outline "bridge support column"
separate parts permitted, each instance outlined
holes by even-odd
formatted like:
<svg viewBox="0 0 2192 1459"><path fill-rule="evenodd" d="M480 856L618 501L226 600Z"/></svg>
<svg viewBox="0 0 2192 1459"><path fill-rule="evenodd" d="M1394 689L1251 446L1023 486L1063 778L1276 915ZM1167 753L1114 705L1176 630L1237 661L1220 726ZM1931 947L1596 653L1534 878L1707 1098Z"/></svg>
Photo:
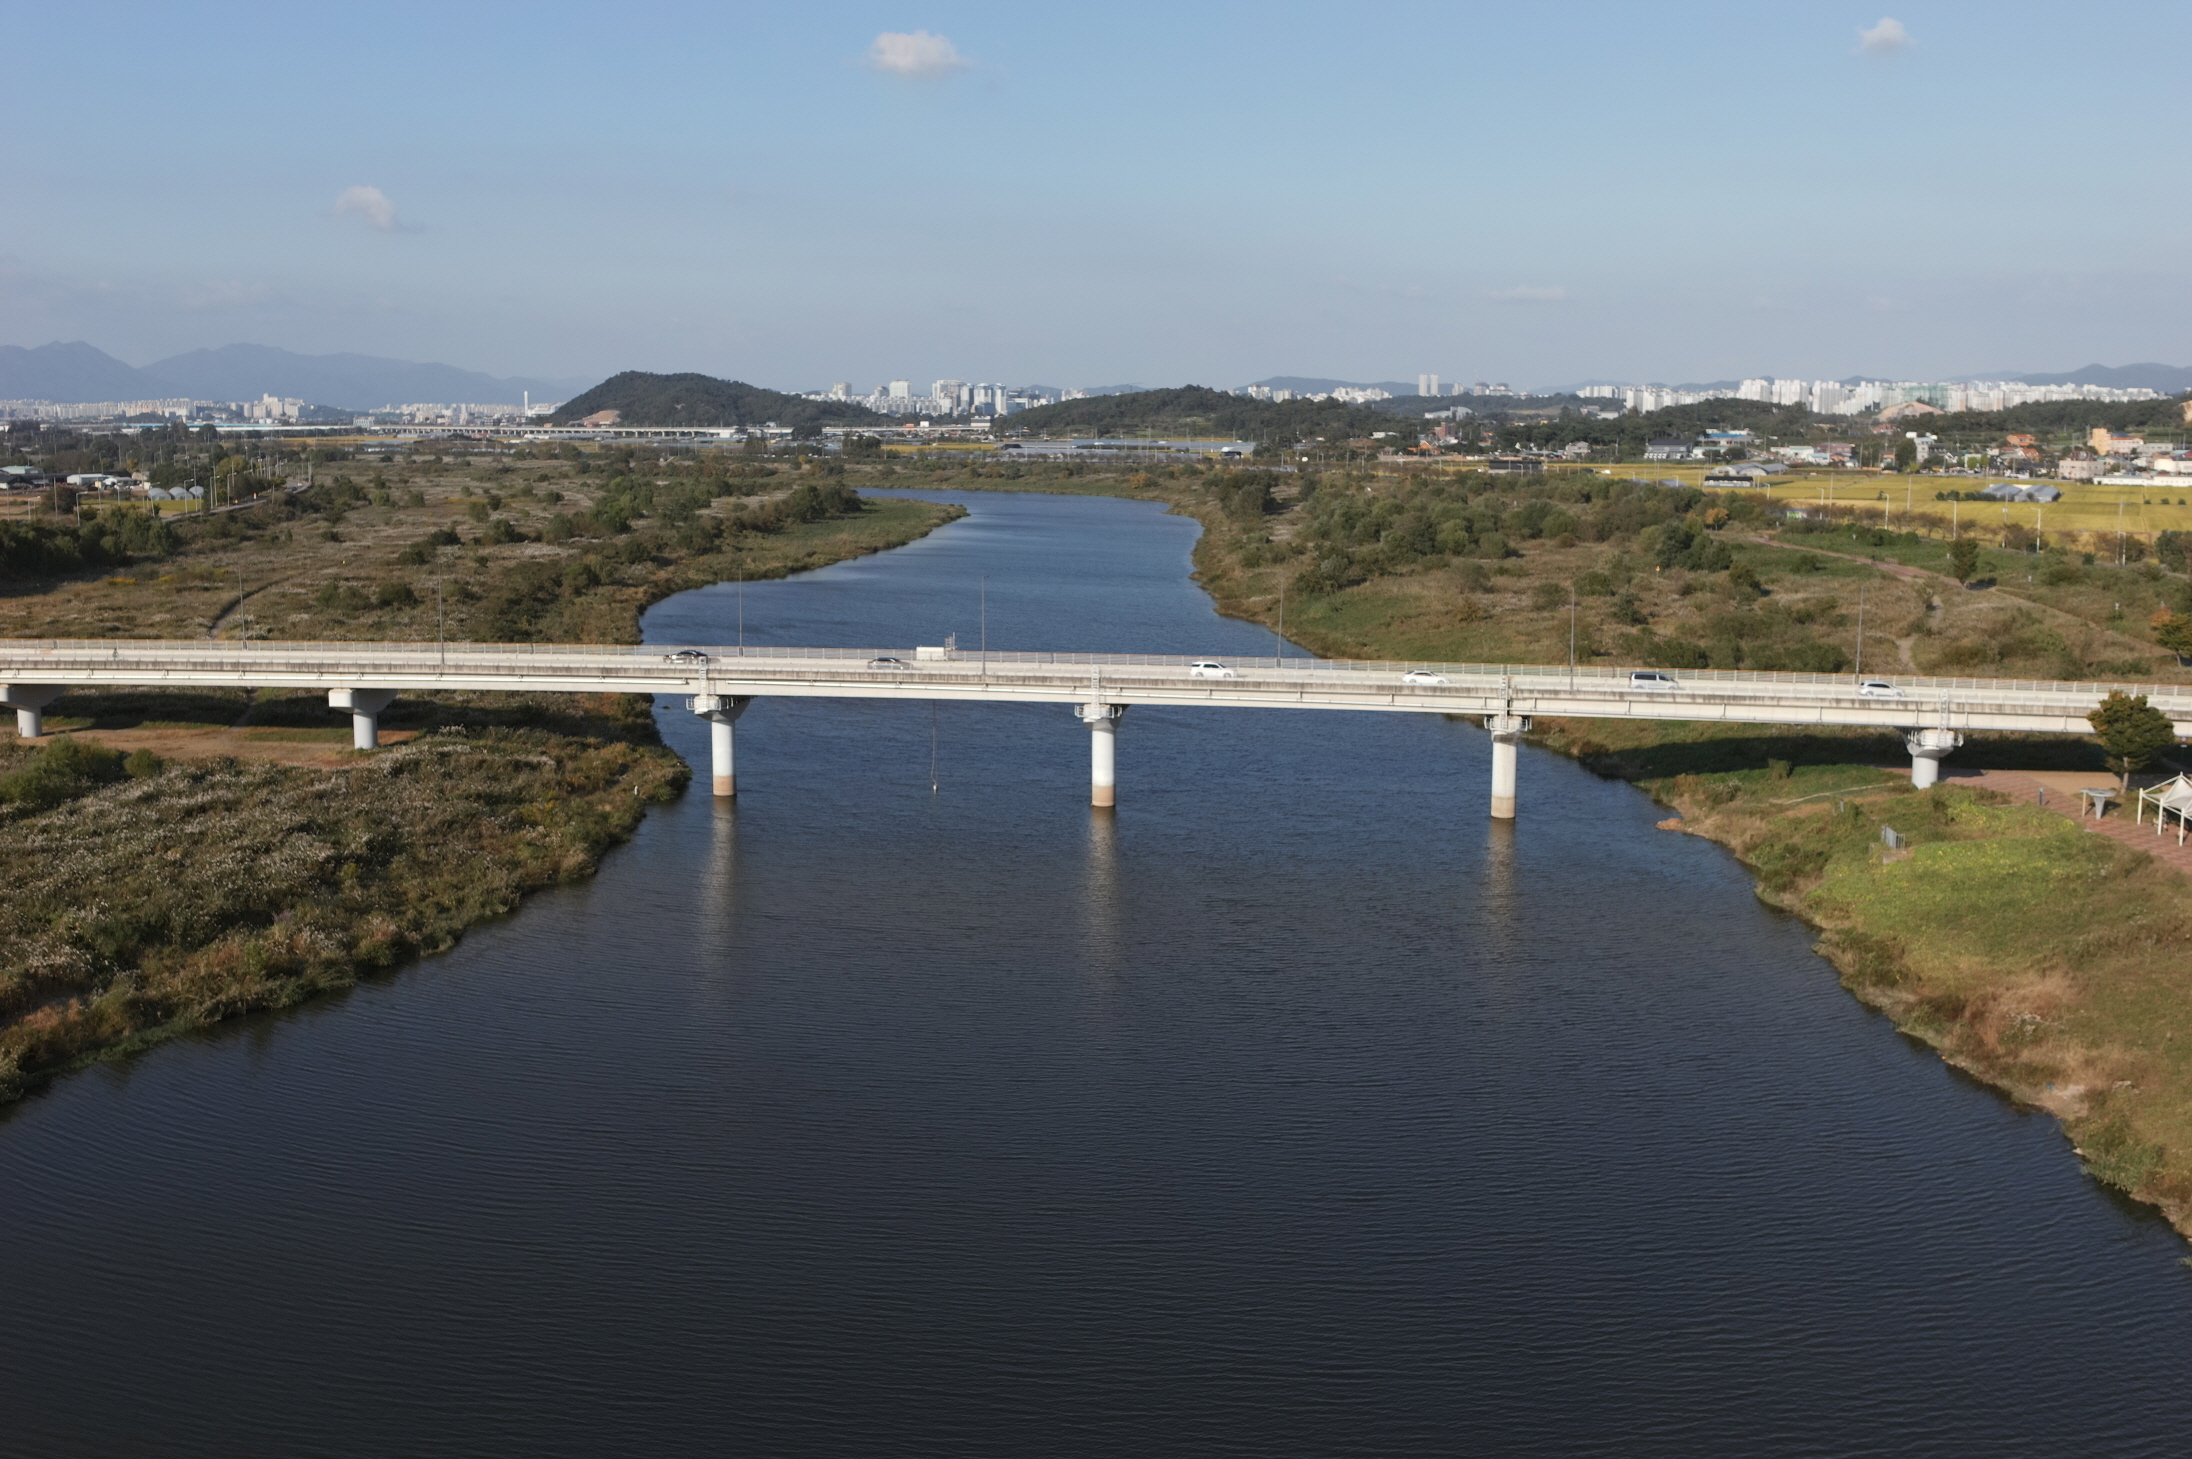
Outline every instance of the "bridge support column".
<svg viewBox="0 0 2192 1459"><path fill-rule="evenodd" d="M724 799L736 798L734 723L751 703L751 696L724 696L703 694L689 699L690 710L711 723L711 766L714 797Z"/></svg>
<svg viewBox="0 0 2192 1459"><path fill-rule="evenodd" d="M1092 702L1076 706L1075 714L1091 730L1091 807L1110 808L1115 807L1115 751L1117 726L1126 709L1126 705Z"/></svg>
<svg viewBox="0 0 2192 1459"><path fill-rule="evenodd" d="M1912 781L1914 788L1924 789L1933 785L1938 781L1940 760L1963 743L1962 735L1944 728L1912 730L1906 734L1906 744L1913 758Z"/></svg>
<svg viewBox="0 0 2192 1459"><path fill-rule="evenodd" d="M328 695L330 708L348 710L352 715L354 749L370 750L378 747L377 717L399 694L395 689L332 689Z"/></svg>
<svg viewBox="0 0 2192 1459"><path fill-rule="evenodd" d="M64 692L64 686L28 684L0 684L0 706L16 711L19 738L28 739L42 736L42 710Z"/></svg>
<svg viewBox="0 0 2192 1459"><path fill-rule="evenodd" d="M1517 765L1517 744L1521 735L1531 728L1529 717L1502 713L1485 717L1485 727L1492 739L1491 818L1498 820L1514 820L1516 813Z"/></svg>

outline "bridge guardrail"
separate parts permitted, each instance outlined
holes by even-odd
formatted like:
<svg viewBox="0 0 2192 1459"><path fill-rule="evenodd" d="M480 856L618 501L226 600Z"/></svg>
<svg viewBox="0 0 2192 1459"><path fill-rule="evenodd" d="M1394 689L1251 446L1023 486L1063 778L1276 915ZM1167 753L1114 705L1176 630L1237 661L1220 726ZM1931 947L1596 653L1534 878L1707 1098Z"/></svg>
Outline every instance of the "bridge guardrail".
<svg viewBox="0 0 2192 1459"><path fill-rule="evenodd" d="M681 645L479 644L475 643L292 641L196 643L186 640L0 640L0 675L65 672L71 666L110 672L120 668L156 671L163 665L241 671L277 660L282 672L340 674L380 666L457 669L520 659L534 672L579 671L623 677L657 677L665 656ZM1429 661L1372 661L1283 656L1126 654L958 649L943 659L916 659L913 649L697 645L717 663L757 660L861 665L878 655L900 658L911 672L1022 667L1070 667L1091 669L1182 669L1205 658L1223 662L1245 676L1342 677L1427 670L1459 679L1509 681L1518 695L1588 684L1619 687L1632 669L1605 665L1454 664ZM1913 695L2008 702L2033 699L2096 698L2114 690L2192 709L2192 686L2127 682L2016 681L1881 674ZM1857 675L1703 669L1671 671L1684 686L1716 685L1734 692L1789 688L1854 688Z"/></svg>

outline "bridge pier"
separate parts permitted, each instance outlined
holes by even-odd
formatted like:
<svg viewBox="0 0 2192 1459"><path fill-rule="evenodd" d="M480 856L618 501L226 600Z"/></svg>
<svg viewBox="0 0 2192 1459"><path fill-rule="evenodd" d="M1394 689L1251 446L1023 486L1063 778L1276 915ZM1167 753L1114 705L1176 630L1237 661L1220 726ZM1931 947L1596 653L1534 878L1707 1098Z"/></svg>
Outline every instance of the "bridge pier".
<svg viewBox="0 0 2192 1459"><path fill-rule="evenodd" d="M689 701L690 710L711 723L711 765L714 796L724 800L736 797L734 723L751 703L752 696L724 696L705 694L692 697Z"/></svg>
<svg viewBox="0 0 2192 1459"><path fill-rule="evenodd" d="M42 710L64 692L64 686L33 684L10 683L0 685L0 706L16 711L19 739L37 738L42 735Z"/></svg>
<svg viewBox="0 0 2192 1459"><path fill-rule="evenodd" d="M1938 781L1940 761L1963 743L1961 735L1945 728L1911 730L1906 735L1906 745L1913 758L1912 769L1912 786L1922 790L1933 785Z"/></svg>
<svg viewBox="0 0 2192 1459"><path fill-rule="evenodd" d="M371 750L378 747L377 717L397 696L398 690L349 688L329 690L328 701L331 708L349 711L352 716L354 749Z"/></svg>
<svg viewBox="0 0 2192 1459"><path fill-rule="evenodd" d="M1513 820L1516 815L1517 767L1517 744L1521 735L1531 728L1530 718L1509 713L1501 713L1485 717L1485 728L1492 738L1491 817L1496 820Z"/></svg>
<svg viewBox="0 0 2192 1459"><path fill-rule="evenodd" d="M1110 808L1115 807L1115 750L1117 724L1128 706L1091 701L1075 707L1076 716L1091 730L1091 807Z"/></svg>

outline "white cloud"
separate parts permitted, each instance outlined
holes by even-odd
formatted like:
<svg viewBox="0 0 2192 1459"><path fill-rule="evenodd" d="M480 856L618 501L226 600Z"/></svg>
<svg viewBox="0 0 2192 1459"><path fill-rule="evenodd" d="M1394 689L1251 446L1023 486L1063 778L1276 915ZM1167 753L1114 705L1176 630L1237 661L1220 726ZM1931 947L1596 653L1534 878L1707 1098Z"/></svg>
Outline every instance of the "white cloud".
<svg viewBox="0 0 2192 1459"><path fill-rule="evenodd" d="M1545 302L1566 300L1569 296L1565 287L1556 285L1519 285L1508 288L1491 290L1487 296L1495 300Z"/></svg>
<svg viewBox="0 0 2192 1459"><path fill-rule="evenodd" d="M883 32L876 37L867 54L867 63L875 69L906 78L920 79L939 78L968 68L972 65L947 38L924 31L908 33Z"/></svg>
<svg viewBox="0 0 2192 1459"><path fill-rule="evenodd" d="M1904 25L1899 20L1883 17L1875 26L1859 31L1859 54L1874 56L1891 55L1908 47L1913 43Z"/></svg>
<svg viewBox="0 0 2192 1459"><path fill-rule="evenodd" d="M398 225L396 204L377 187L360 185L346 188L337 197L333 209L335 216L357 215L370 227L380 231L396 231Z"/></svg>

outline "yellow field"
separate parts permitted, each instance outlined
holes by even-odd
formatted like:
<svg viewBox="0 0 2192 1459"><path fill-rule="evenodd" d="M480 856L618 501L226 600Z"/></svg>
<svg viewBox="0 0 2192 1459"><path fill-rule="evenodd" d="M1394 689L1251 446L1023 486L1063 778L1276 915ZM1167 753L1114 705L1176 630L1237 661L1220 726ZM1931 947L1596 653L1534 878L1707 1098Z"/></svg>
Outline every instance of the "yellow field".
<svg viewBox="0 0 2192 1459"><path fill-rule="evenodd" d="M2078 531L2125 532L2149 537L2164 530L2192 531L2192 476L2172 485L2167 495L2154 488L2047 481L2063 492L2063 499L2051 505L1936 502L1934 493L1949 490L1974 491L2009 477L1947 477L1859 471L1798 470L1770 480L1764 494L1790 504L1829 503L1845 506L1863 505L1884 513L1883 524L1898 530L1927 530L1930 518L1998 527L2011 523L2048 532ZM1622 474L1699 484L1708 467L1701 463L1640 463L1617 468Z"/></svg>

